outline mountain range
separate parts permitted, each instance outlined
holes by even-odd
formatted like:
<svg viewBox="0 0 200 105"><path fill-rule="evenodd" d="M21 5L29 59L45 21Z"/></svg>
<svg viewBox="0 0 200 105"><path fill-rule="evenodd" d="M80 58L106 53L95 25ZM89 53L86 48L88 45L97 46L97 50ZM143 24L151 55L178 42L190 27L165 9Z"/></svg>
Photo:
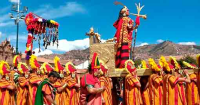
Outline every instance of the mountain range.
<svg viewBox="0 0 200 105"><path fill-rule="evenodd" d="M200 53L200 46L194 45L182 45L174 43L170 41L164 41L164 42L157 44L153 44L141 46L135 48L135 53L132 52L132 56L135 56L135 59L146 59L151 58L158 59L161 55L166 56L175 56L180 57L188 55L194 55ZM76 65L80 64L89 59L89 48L82 50L72 50L63 54L55 54L39 56L47 59L53 59L55 55L56 56L60 57L61 61L64 60L71 61Z"/></svg>

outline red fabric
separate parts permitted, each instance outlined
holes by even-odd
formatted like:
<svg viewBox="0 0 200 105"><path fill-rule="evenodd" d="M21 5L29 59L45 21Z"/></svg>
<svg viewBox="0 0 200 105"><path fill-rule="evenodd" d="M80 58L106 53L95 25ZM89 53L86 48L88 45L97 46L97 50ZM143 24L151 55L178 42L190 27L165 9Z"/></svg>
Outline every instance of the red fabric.
<svg viewBox="0 0 200 105"><path fill-rule="evenodd" d="M96 65L95 66L97 54L96 51L93 55L92 61L91 64L91 68L94 69Z"/></svg>
<svg viewBox="0 0 200 105"><path fill-rule="evenodd" d="M52 68L47 64L45 65L48 72L50 72L54 69Z"/></svg>
<svg viewBox="0 0 200 105"><path fill-rule="evenodd" d="M68 66L68 68L71 73L76 71L77 70L73 67L75 66L72 66L70 63Z"/></svg>
<svg viewBox="0 0 200 105"><path fill-rule="evenodd" d="M135 23L138 25L140 25L140 17L138 16L137 15Z"/></svg>
<svg viewBox="0 0 200 105"><path fill-rule="evenodd" d="M15 60L15 67L17 67L18 63L19 56L17 56Z"/></svg>
<svg viewBox="0 0 200 105"><path fill-rule="evenodd" d="M118 48L116 56L116 61L115 61L117 69L118 68L124 68L124 65L125 61L129 59L129 50L128 43L124 44L123 43L121 48Z"/></svg>
<svg viewBox="0 0 200 105"><path fill-rule="evenodd" d="M123 20L122 19L118 19L113 25L117 30L114 37L118 38L117 39L117 42L119 42L119 38L121 29L123 22Z"/></svg>
<svg viewBox="0 0 200 105"><path fill-rule="evenodd" d="M32 34L30 33L29 32L27 39L27 45L25 46L29 49L26 49L25 53L29 52L27 51L32 51L33 47L33 40L34 38ZM30 46L30 50L29 48Z"/></svg>
<svg viewBox="0 0 200 105"><path fill-rule="evenodd" d="M27 69L25 65L21 65L21 67L23 71L23 72L27 72L28 71L28 67Z"/></svg>
<svg viewBox="0 0 200 105"><path fill-rule="evenodd" d="M98 82L98 78L94 76L92 74L87 74L85 75L81 78L81 87L85 87L86 86L86 82L88 85L95 85L95 83L97 83ZM85 79L85 76L86 76L86 79ZM87 80L85 81L85 80Z"/></svg>
<svg viewBox="0 0 200 105"><path fill-rule="evenodd" d="M102 70L104 74L109 70L107 69L106 69L104 65L101 64L101 70Z"/></svg>
<svg viewBox="0 0 200 105"><path fill-rule="evenodd" d="M35 66L39 68L40 66L40 64L38 63L36 59L34 60Z"/></svg>
<svg viewBox="0 0 200 105"><path fill-rule="evenodd" d="M64 70L64 66L63 68L59 61L57 62L58 66L59 71L60 70Z"/></svg>
<svg viewBox="0 0 200 105"><path fill-rule="evenodd" d="M5 74L9 73L9 70L7 70L6 64L4 64L2 70L3 70L3 74Z"/></svg>
<svg viewBox="0 0 200 105"><path fill-rule="evenodd" d="M132 66L135 65L130 62L127 63L127 68L130 73L134 72L136 70L135 66L133 69ZM131 65L130 66L130 64L131 64Z"/></svg>

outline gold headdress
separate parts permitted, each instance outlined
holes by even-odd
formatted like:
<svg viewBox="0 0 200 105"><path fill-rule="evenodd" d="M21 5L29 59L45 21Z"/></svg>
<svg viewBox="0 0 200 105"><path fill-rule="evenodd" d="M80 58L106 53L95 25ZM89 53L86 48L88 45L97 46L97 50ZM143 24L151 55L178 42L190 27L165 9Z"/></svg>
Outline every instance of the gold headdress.
<svg viewBox="0 0 200 105"><path fill-rule="evenodd" d="M155 63L154 59L150 58L149 58L148 62L149 60L149 64L150 68L154 71L158 71L157 72L161 71L161 67L160 69L159 66Z"/></svg>

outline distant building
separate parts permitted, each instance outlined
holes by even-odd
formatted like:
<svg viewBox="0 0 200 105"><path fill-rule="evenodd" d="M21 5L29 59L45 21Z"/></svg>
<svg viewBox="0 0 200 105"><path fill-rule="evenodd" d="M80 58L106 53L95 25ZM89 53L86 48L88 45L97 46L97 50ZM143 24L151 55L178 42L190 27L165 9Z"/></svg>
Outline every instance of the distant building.
<svg viewBox="0 0 200 105"><path fill-rule="evenodd" d="M11 46L10 41L6 39L7 40L2 41L0 44L0 60L5 60L10 64L12 64L12 61L15 54L14 48L15 47Z"/></svg>

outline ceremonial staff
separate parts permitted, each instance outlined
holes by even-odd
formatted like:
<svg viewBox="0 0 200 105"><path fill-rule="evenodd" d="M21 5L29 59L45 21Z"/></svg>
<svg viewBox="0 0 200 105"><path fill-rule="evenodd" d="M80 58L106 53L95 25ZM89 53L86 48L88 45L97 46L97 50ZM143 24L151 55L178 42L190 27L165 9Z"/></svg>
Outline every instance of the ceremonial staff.
<svg viewBox="0 0 200 105"><path fill-rule="evenodd" d="M130 13L131 15L136 16L143 18L143 19L147 19L147 16L146 15L140 15L140 12L144 6L144 5L142 7L140 7L140 2L139 5L135 4L136 5L137 11L138 13L137 14L134 14L134 13ZM134 46L133 46L133 51L132 51L132 46L131 47L130 59L132 55L133 55L133 62L135 60L135 57L134 54L135 54L136 37L137 38L137 29L138 27L135 27ZM132 54L133 53L133 54Z"/></svg>

